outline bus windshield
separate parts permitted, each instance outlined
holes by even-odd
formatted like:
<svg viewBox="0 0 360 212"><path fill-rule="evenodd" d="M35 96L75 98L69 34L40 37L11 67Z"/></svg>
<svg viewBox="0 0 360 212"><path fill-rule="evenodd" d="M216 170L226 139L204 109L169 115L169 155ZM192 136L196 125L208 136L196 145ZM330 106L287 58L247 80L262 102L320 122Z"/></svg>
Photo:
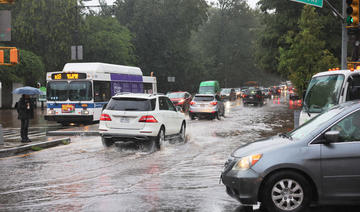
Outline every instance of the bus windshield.
<svg viewBox="0 0 360 212"><path fill-rule="evenodd" d="M52 101L64 101L68 100L73 101L88 101L92 100L92 86L90 81L73 81L69 83L65 81L51 81L53 82L48 82L47 89L47 100Z"/></svg>
<svg viewBox="0 0 360 212"><path fill-rule="evenodd" d="M87 81L74 81L69 83L69 100L72 101L88 101L92 100L92 95L91 82Z"/></svg>
<svg viewBox="0 0 360 212"><path fill-rule="evenodd" d="M332 75L314 77L310 82L306 94L304 104L304 109L308 111L305 112L314 113L319 113L332 106L338 104L340 95L341 88L343 84L344 80L344 75L340 74Z"/></svg>
<svg viewBox="0 0 360 212"><path fill-rule="evenodd" d="M52 101L66 101L68 98L67 92L68 87L68 83L64 81L54 81L52 82L48 82L47 87L47 100Z"/></svg>

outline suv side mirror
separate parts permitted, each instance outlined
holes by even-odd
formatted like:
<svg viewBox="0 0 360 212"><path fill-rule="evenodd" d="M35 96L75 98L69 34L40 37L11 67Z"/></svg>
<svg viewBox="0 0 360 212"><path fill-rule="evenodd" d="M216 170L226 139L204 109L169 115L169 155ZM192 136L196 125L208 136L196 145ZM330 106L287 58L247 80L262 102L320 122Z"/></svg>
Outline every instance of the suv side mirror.
<svg viewBox="0 0 360 212"><path fill-rule="evenodd" d="M339 141L339 137L340 133L339 131L329 131L325 133L325 142L328 143L332 143L337 142Z"/></svg>

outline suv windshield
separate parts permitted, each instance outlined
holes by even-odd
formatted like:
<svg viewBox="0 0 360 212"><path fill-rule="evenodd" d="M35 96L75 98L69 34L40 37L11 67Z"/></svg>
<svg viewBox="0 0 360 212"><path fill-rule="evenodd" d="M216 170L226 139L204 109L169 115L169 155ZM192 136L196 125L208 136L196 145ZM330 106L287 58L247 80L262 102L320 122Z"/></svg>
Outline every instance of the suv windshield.
<svg viewBox="0 0 360 212"><path fill-rule="evenodd" d="M208 93L215 93L215 87L213 86L201 86L199 89L199 93L205 94Z"/></svg>
<svg viewBox="0 0 360 212"><path fill-rule="evenodd" d="M333 75L314 77L310 82L306 94L305 98L304 105L308 112L313 113L319 113L332 106L338 104L341 89L344 79L344 75L338 74L337 75Z"/></svg>
<svg viewBox="0 0 360 212"><path fill-rule="evenodd" d="M128 111L151 111L155 110L156 103L156 99L151 99L133 98L112 98L109 102L106 108L108 110Z"/></svg>
<svg viewBox="0 0 360 212"><path fill-rule="evenodd" d="M213 101L214 100L214 96L195 96L194 101Z"/></svg>
<svg viewBox="0 0 360 212"><path fill-rule="evenodd" d="M167 95L169 98L184 98L185 94L186 93L171 93Z"/></svg>

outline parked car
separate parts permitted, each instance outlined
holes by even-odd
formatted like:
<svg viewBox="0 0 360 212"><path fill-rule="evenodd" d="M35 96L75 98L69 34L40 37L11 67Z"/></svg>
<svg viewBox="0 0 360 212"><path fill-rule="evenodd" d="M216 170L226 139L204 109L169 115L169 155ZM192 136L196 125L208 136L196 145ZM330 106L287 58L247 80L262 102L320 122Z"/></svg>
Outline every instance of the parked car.
<svg viewBox="0 0 360 212"><path fill-rule="evenodd" d="M244 145L233 152L225 165L221 178L229 195L244 204L256 204L260 202L268 212L280 211L297 212L306 211L310 204L359 204L360 196L360 101L354 101L335 106L322 113L293 131Z"/></svg>
<svg viewBox="0 0 360 212"><path fill-rule="evenodd" d="M225 116L225 111L224 104L221 100L219 96L214 94L196 94L192 101L190 105L189 115L192 120L196 118L197 117L199 118L208 117L212 119L216 118L220 120L220 116Z"/></svg>
<svg viewBox="0 0 360 212"><path fill-rule="evenodd" d="M264 96L261 90L254 88L249 88L245 93L243 96L243 104L246 105L251 104L258 105L262 106L264 103Z"/></svg>
<svg viewBox="0 0 360 212"><path fill-rule="evenodd" d="M223 88L220 93L221 99L224 100L235 101L236 99L236 93L234 88Z"/></svg>
<svg viewBox="0 0 360 212"><path fill-rule="evenodd" d="M180 106L182 108L183 112L187 112L189 108L192 97L190 93L181 91L177 91L179 92L172 92L167 94L167 95L173 103L176 106Z"/></svg>
<svg viewBox="0 0 360 212"><path fill-rule="evenodd" d="M106 107L102 112L99 125L100 135L105 146L109 146L118 141L144 142L150 146L160 148L163 144L166 138L172 136L180 136L180 140L185 140L185 134L186 126L185 115L179 111L173 104L168 97L164 95L142 94L133 94L118 94L112 97Z"/></svg>

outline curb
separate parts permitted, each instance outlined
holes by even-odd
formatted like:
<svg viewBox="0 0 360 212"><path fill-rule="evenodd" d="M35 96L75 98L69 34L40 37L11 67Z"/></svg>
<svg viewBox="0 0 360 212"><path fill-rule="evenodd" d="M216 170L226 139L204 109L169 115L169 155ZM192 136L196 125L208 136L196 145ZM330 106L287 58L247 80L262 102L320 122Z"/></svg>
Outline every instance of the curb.
<svg viewBox="0 0 360 212"><path fill-rule="evenodd" d="M71 142L70 138L67 137L67 138L56 139L54 140L37 143L25 145L23 146L9 148L0 150L0 158L2 158L10 156L21 153L23 152L32 150L35 147L44 148L48 148L56 146L62 144Z"/></svg>
<svg viewBox="0 0 360 212"><path fill-rule="evenodd" d="M100 135L98 131L49 131L45 134L48 136L98 136Z"/></svg>

